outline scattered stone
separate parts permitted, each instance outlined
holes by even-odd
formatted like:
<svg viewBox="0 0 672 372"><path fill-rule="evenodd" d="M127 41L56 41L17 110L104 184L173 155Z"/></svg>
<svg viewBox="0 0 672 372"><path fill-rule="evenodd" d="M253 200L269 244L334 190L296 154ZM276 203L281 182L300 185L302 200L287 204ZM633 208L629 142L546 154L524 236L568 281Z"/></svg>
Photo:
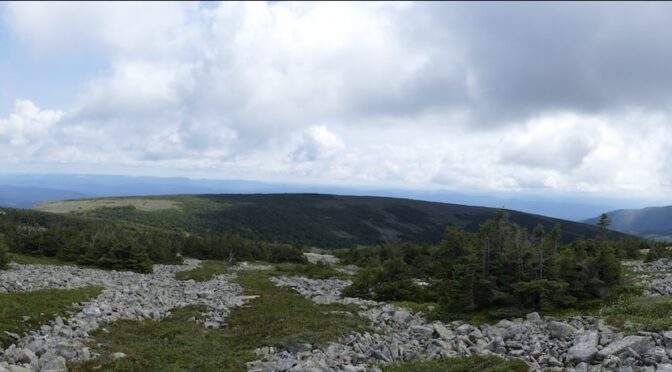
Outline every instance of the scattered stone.
<svg viewBox="0 0 672 372"><path fill-rule="evenodd" d="M27 368L22 366L16 365L10 365L9 367L9 371L12 372L32 372L34 371L30 368Z"/></svg>
<svg viewBox="0 0 672 372"><path fill-rule="evenodd" d="M402 310L396 311L393 316L393 320L398 323L404 323L411 317L411 313L409 310L403 309Z"/></svg>
<svg viewBox="0 0 672 372"><path fill-rule="evenodd" d="M415 326L411 326L409 330L412 335L416 335L422 337L427 337L431 336L434 332L434 328L431 328L426 326L418 325L413 325Z"/></svg>
<svg viewBox="0 0 672 372"><path fill-rule="evenodd" d="M649 344L664 345L663 335L656 333L640 333L636 338L624 338L605 325L602 319L589 316L570 317L562 320L542 317L537 313L528 314L524 319L502 320L496 326L484 325L478 327L459 321L448 323L437 322L426 324L424 318L405 309L400 309L385 303L358 303L367 309L359 312L359 316L369 320L371 325L379 333L371 334L354 333L322 348L314 348L309 351L288 353L288 350L257 354L262 359L248 364L249 370L266 371L277 371L291 363L290 371L333 371L370 370L371 366L420 359L438 359L474 355L494 354L506 358L523 360L535 371L564 371L567 363L575 366L566 370L591 372L603 370L645 371L657 363L664 364L672 361L662 347L647 348ZM357 303L355 299L344 298L339 293L349 282L330 279L324 280L314 280L303 278L278 277L274 280L277 285L289 286L301 294L317 303ZM620 351L618 355L598 356L599 349ZM624 340L626 345L616 348L616 342Z"/></svg>
<svg viewBox="0 0 672 372"><path fill-rule="evenodd" d="M638 356L647 352L653 347L651 340L647 337L641 336L627 336L621 340L615 341L611 343L598 352L598 358L604 358L611 355L618 355L624 352L630 352L634 356Z"/></svg>
<svg viewBox="0 0 672 372"><path fill-rule="evenodd" d="M110 359L113 361L117 361L123 359L124 359L128 356L125 353L121 352L115 352L110 355Z"/></svg>
<svg viewBox="0 0 672 372"><path fill-rule="evenodd" d="M602 319L586 316L555 319L530 312L524 319L503 320L494 325L474 326L460 321L427 323L422 314L385 303L341 296L341 290L352 283L348 280L336 279L315 280L297 277L272 277L277 286L287 286L316 303L357 305L361 310L356 315L368 320L375 333L353 333L327 345L291 344L278 349L269 347L257 349L254 353L261 359L247 364L249 371L380 371L375 365L419 359L437 359L474 355L498 355L505 358L524 360L533 371L563 371L566 365L568 371L672 371L672 332L639 332L635 335L625 337L606 326ZM0 371L43 371L56 372L67 371L67 361L84 361L98 357L85 346L91 340L89 333L119 319L144 320L160 320L169 316L172 308L193 304L209 306L209 310L193 319L206 328L215 329L226 326L225 321L232 307L243 306L254 297L241 296L242 288L229 282L236 274L220 275L207 282L177 281L173 277L176 271L193 269L200 264L198 260L186 260L183 266L156 265L152 275L45 265L11 265L10 270L0 272L0 292L30 291L45 288L77 288L90 285L101 285L107 289L99 296L83 305L66 319L57 318L27 336L11 335L18 342L5 350L0 350ZM638 269L646 273L653 284L650 295L672 295L672 263L657 261L651 264L636 264ZM241 270L260 269L255 265L240 265L235 268ZM116 359L127 357L122 353L113 353L109 358ZM656 273L660 269L668 273Z"/></svg>
<svg viewBox="0 0 672 372"><path fill-rule="evenodd" d="M585 333L577 335L572 346L568 351L568 358L576 362L591 362L597 352L598 334L596 331L589 331Z"/></svg>
<svg viewBox="0 0 672 372"><path fill-rule="evenodd" d="M40 372L67 372L68 370L66 363L66 360L62 357L57 357L55 358L50 360L45 363L40 370Z"/></svg>
<svg viewBox="0 0 672 372"><path fill-rule="evenodd" d="M539 322L542 320L540 316L537 312L534 312L527 314L526 317L529 322Z"/></svg>
<svg viewBox="0 0 672 372"><path fill-rule="evenodd" d="M340 261L339 260L338 258L332 255L325 254L309 253L304 253L304 255L309 262L314 264L319 263L332 264L336 264Z"/></svg>
<svg viewBox="0 0 672 372"><path fill-rule="evenodd" d="M666 332L662 332L663 342L664 340L664 345L669 348L672 348L672 331L664 331Z"/></svg>
<svg viewBox="0 0 672 372"><path fill-rule="evenodd" d="M433 324L433 328L438 337L444 339L449 339L455 336L453 332L448 330L445 326L438 322Z"/></svg>
<svg viewBox="0 0 672 372"><path fill-rule="evenodd" d="M576 328L568 324L556 321L550 321L547 326L549 332L552 337L560 339L564 339L568 337L572 337L576 332Z"/></svg>
<svg viewBox="0 0 672 372"><path fill-rule="evenodd" d="M67 319L56 317L48 324L41 326L39 330L23 337L12 335L16 342L4 351L0 349L0 363L7 363L7 370L20 370L28 366L35 371L48 367L59 372L62 366L69 361L86 361L96 357L85 344L91 340L89 334L103 325L120 319L139 320L160 320L170 315L171 309L188 305L206 305L209 309L199 321L204 327L217 329L223 326L231 308L244 305L254 297L241 296L242 289L239 285L230 283L235 274L220 275L206 282L179 281L174 278L176 272L190 270L198 267L202 261L188 259L181 265L155 265L153 274L144 274L80 268L75 266L31 265L10 264L10 269L0 271L0 292L14 292L33 291L46 288L73 289L93 285L102 286L106 288L98 297L84 304Z"/></svg>

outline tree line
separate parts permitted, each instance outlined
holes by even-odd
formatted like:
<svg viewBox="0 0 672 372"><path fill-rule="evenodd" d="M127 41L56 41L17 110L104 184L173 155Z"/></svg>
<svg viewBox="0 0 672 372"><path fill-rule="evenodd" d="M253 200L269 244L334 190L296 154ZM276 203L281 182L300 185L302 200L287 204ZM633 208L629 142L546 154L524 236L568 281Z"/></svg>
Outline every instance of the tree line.
<svg viewBox="0 0 672 372"><path fill-rule="evenodd" d="M447 227L441 244L433 246L421 246L413 244L389 244L369 249L350 249L339 254L345 262L365 267L357 275L352 285L344 291L348 295L379 300L403 300L438 302L438 312L446 316L467 311L508 307L545 309L570 306L580 301L603 297L622 283L621 258L641 258L640 249L653 247L655 243L626 238L616 241L607 240L608 220L603 221L600 227L602 234L598 238L576 240L569 244L561 244L561 230L558 224L549 232L540 224L531 232L509 221L506 213L498 212L496 217L485 222L477 233L471 233L455 227Z"/></svg>
<svg viewBox="0 0 672 372"><path fill-rule="evenodd" d="M273 262L304 262L302 246L257 242L229 233L218 235L195 236L180 232L171 232L160 229L139 229L133 226L120 226L107 220L96 220L73 216L52 215L40 212L12 209L2 209L0 215L0 268L7 265L7 251L20 254L35 256L55 257L67 262L107 269L136 271L145 273L151 272L153 263L169 264L180 263L182 255L205 259L221 259L233 263L239 260L261 260Z"/></svg>

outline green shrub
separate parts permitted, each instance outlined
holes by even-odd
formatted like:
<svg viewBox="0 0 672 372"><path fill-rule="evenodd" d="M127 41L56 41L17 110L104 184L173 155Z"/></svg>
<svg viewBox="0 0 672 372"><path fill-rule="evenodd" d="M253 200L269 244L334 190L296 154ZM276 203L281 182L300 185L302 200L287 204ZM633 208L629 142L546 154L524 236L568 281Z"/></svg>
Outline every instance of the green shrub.
<svg viewBox="0 0 672 372"><path fill-rule="evenodd" d="M303 254L303 251L298 247L286 244L282 244L280 245L272 245L270 254L269 261L275 263L291 262L296 263L305 263L308 261Z"/></svg>
<svg viewBox="0 0 672 372"><path fill-rule="evenodd" d="M313 279L324 279L342 276L333 266L320 262L315 264L309 263L303 264L287 263L283 263L275 265L277 271L281 272L284 275L289 275L302 276Z"/></svg>
<svg viewBox="0 0 672 372"><path fill-rule="evenodd" d="M106 254L98 260L97 264L101 267L118 270L130 270L143 273L148 273L152 271L152 262L144 247L129 239L119 239L112 242L110 247Z"/></svg>
<svg viewBox="0 0 672 372"><path fill-rule="evenodd" d="M383 269L369 268L363 269L358 272L355 277L352 284L343 290L343 295L350 297L356 297L381 301L401 301L424 302L432 302L436 300L436 294L432 291L417 284L406 275L401 274L399 263L391 263L383 267Z"/></svg>
<svg viewBox="0 0 672 372"><path fill-rule="evenodd" d="M431 293L411 280L404 280L387 282L383 282L373 288L374 295L374 299L378 301L403 301L424 302L431 301L434 299Z"/></svg>
<svg viewBox="0 0 672 372"><path fill-rule="evenodd" d="M373 296L373 288L376 284L380 269L372 268L366 268L359 271L356 275L351 285L343 289L342 294L348 297L357 297L367 299L371 299Z"/></svg>
<svg viewBox="0 0 672 372"><path fill-rule="evenodd" d="M8 247L7 243L3 234L0 234L0 269L5 269L7 266L9 262L8 253Z"/></svg>

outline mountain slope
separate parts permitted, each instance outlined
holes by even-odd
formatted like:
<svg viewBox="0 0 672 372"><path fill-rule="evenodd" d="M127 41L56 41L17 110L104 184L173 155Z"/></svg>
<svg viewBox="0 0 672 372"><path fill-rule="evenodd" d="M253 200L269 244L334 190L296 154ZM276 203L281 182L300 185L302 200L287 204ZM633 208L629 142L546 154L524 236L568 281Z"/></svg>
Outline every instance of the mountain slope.
<svg viewBox="0 0 672 372"><path fill-rule="evenodd" d="M608 212L607 214L612 222L611 229L616 230L649 238L664 239L668 239L672 240L672 206L664 207L651 207L640 209L625 209ZM595 226L599 220L599 216L585 221Z"/></svg>
<svg viewBox="0 0 672 372"><path fill-rule="evenodd" d="M60 196L49 193L36 194L32 193L6 195L4 202L0 205L28 207L50 200L59 200L69 198L90 198L153 195L213 194L230 193L310 193L408 198L420 200L497 208L504 208L569 220L580 221L591 217L604 211L619 208L632 208L647 205L652 203L639 203L633 204L624 200L544 196L527 194L478 193L474 194L442 190L400 189L357 186L345 186L306 184L292 184L238 180L192 179L175 177L169 178L165 177L65 174L0 174L0 185L44 188L46 184L50 189L67 190L79 196Z"/></svg>
<svg viewBox="0 0 672 372"><path fill-rule="evenodd" d="M80 214L94 218L116 220L120 222L182 231L195 234L220 233L233 231L247 237L266 241L295 242L317 247L347 247L355 245L369 245L389 241L406 241L420 243L435 243L441 240L443 232L448 225L459 226L475 232L484 221L495 216L497 209L395 198L309 194L213 194L192 196L164 196L67 201L40 205L34 208L45 211ZM599 232L594 226L514 211L508 211L512 221L531 230L540 222L548 231L558 222L562 225L563 240L567 242L579 238L596 236ZM614 237L621 235L614 232Z"/></svg>

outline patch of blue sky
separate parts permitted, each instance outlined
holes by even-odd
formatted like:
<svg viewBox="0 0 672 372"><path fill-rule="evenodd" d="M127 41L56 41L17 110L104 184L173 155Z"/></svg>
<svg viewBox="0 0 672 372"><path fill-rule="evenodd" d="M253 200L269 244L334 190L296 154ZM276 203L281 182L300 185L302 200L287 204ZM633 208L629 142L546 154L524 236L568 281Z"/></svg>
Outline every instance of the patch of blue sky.
<svg viewBox="0 0 672 372"><path fill-rule="evenodd" d="M15 100L19 99L31 101L41 108L64 110L71 108L77 97L91 80L107 71L110 61L103 55L92 50L69 50L63 53L35 53L25 46L0 23L0 117L5 117L12 112Z"/></svg>

